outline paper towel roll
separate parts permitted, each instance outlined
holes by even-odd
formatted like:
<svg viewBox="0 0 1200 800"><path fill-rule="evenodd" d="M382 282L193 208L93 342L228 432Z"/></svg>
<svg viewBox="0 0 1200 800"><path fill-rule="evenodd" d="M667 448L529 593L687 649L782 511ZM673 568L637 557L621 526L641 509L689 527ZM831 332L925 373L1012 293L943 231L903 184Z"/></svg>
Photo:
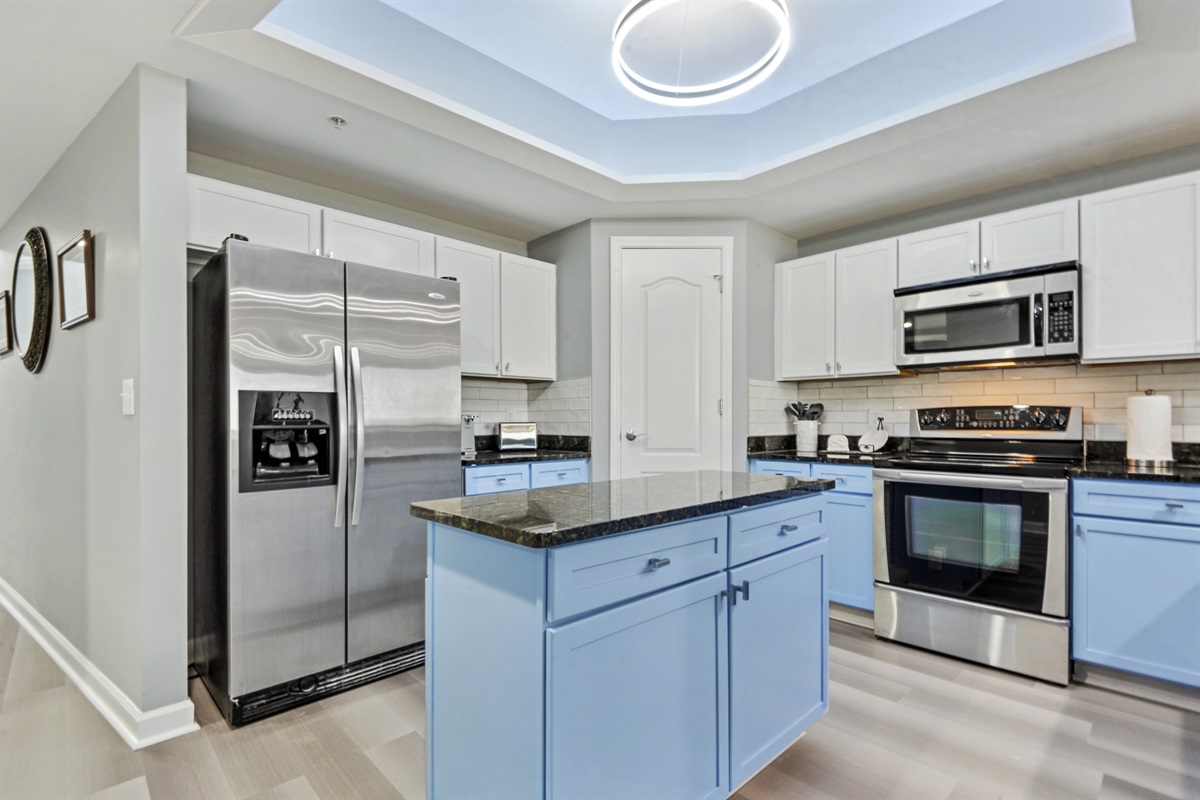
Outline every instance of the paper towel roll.
<svg viewBox="0 0 1200 800"><path fill-rule="evenodd" d="M1127 460L1150 461L1173 461L1171 437L1171 419L1172 415L1171 398L1166 395L1136 395L1127 398Z"/></svg>

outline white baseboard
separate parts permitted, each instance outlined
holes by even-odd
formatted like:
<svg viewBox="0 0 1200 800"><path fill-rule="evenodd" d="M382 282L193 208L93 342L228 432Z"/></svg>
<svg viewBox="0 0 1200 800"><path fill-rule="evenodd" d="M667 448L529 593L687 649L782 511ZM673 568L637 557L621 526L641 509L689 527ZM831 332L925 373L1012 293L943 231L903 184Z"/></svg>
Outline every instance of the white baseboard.
<svg viewBox="0 0 1200 800"><path fill-rule="evenodd" d="M0 603L17 621L31 638L38 643L112 726L131 748L137 750L197 730L193 705L190 699L148 711L141 710L102 672L61 633L4 580L0 578Z"/></svg>

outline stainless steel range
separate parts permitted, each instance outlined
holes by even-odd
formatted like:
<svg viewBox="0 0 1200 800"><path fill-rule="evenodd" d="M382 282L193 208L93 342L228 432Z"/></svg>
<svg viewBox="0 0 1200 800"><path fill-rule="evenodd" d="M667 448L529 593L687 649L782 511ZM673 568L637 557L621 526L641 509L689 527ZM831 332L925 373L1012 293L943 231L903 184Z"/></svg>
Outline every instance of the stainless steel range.
<svg viewBox="0 0 1200 800"><path fill-rule="evenodd" d="M1069 678L1068 555L1068 468L1082 460L1082 412L1080 408L1037 406L932 407L912 412L910 450L875 462L875 634L886 638L1065 685Z"/></svg>

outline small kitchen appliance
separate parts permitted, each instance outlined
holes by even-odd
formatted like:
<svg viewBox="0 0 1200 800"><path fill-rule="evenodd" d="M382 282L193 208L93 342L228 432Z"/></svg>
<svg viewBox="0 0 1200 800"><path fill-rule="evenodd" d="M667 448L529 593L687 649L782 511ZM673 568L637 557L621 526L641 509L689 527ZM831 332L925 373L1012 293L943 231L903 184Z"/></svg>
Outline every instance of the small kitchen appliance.
<svg viewBox="0 0 1200 800"><path fill-rule="evenodd" d="M910 429L914 434L909 450L874 461L875 634L886 638L1065 685L1069 680L1068 555L1068 468L1083 461L1082 412L1080 408L1017 405L931 408L911 411Z"/></svg>
<svg viewBox="0 0 1200 800"><path fill-rule="evenodd" d="M475 438L475 425L478 415L472 414L461 414L462 423L461 434L461 455L463 459L474 459L476 455Z"/></svg>
<svg viewBox="0 0 1200 800"><path fill-rule="evenodd" d="M500 450L537 450L537 424L530 422L507 422L499 424Z"/></svg>

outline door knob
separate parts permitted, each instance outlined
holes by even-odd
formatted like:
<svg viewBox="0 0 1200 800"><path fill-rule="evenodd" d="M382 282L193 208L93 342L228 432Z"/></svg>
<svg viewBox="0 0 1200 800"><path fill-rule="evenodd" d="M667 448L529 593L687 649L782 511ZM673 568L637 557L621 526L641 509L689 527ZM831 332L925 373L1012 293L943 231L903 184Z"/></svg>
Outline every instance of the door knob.
<svg viewBox="0 0 1200 800"><path fill-rule="evenodd" d="M645 433L637 433L632 430L627 430L624 434L625 438L629 441L633 441L637 438L641 436L645 436Z"/></svg>

